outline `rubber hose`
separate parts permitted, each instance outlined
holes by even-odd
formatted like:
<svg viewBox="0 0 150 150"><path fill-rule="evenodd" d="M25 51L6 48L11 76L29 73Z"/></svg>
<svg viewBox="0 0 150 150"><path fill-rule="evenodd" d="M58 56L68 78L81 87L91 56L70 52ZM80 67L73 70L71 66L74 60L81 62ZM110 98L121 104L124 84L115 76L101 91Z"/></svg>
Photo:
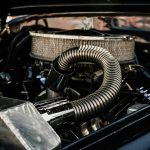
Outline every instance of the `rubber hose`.
<svg viewBox="0 0 150 150"><path fill-rule="evenodd" d="M72 67L74 63L79 62L93 62L99 65L103 68L103 74L104 72L103 80L102 84L98 90L91 94L83 98L70 102L74 110L75 116L75 121L81 121L89 119L96 116L101 112L105 110L106 110L106 108L110 107L113 101L117 95L120 89L122 80L121 68L117 60L105 49L100 47L88 45L83 45L79 47L71 49L62 53L58 60L58 66L61 70L66 71L67 71Z"/></svg>

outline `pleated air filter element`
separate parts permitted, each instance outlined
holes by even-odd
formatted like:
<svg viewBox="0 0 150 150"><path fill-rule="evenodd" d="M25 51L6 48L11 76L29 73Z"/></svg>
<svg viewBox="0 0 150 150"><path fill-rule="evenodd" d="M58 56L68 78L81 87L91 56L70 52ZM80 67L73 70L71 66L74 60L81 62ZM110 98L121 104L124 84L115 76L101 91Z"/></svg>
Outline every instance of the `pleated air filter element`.
<svg viewBox="0 0 150 150"><path fill-rule="evenodd" d="M31 32L30 34L32 38L32 45L31 56L37 59L49 61L52 61L62 53L62 52L67 50L73 47L77 47L81 45L92 45L102 47L106 49L116 58L117 58L120 63L126 63L131 62L133 61L135 56L134 53L135 42L133 37L128 35L111 35L101 34L97 32L94 32L97 34L89 34L88 31L84 30L70 30L72 31L61 32L53 34L51 33L37 33Z"/></svg>

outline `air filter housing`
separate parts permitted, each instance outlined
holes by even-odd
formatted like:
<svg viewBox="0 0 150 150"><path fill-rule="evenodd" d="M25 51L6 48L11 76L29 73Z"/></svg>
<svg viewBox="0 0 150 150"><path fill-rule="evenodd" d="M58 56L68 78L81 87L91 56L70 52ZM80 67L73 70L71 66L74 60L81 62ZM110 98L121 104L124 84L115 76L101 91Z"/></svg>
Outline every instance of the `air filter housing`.
<svg viewBox="0 0 150 150"><path fill-rule="evenodd" d="M78 32L77 33L74 29L70 32L50 33L40 33L30 32L30 34L32 38L32 45L31 56L33 57L41 60L52 61L62 53L62 52L67 50L73 47L78 47L81 45L89 45L98 46L106 49L116 58L117 58L120 63L126 63L131 62L133 61L135 56L134 53L135 42L133 37L128 35L117 35L103 34L96 32L95 33L97 34L88 34L88 31L84 30L78 30Z"/></svg>

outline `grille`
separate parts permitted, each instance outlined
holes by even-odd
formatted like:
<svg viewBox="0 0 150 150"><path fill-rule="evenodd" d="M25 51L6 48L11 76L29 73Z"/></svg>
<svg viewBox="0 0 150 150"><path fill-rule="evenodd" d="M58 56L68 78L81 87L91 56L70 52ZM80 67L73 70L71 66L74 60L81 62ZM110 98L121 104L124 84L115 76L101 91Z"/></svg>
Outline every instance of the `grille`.
<svg viewBox="0 0 150 150"><path fill-rule="evenodd" d="M131 62L133 61L135 56L134 54L135 42L133 37L128 35L108 35L100 34L89 36L91 35L80 35L76 34L72 35L70 35L74 33L70 32L66 34L62 32L56 34L52 33L40 33L30 32L30 34L32 38L32 45L31 56L37 59L49 61L52 61L57 57L63 52L73 47L77 47L81 45L92 45L102 47L108 50L120 63L124 63Z"/></svg>

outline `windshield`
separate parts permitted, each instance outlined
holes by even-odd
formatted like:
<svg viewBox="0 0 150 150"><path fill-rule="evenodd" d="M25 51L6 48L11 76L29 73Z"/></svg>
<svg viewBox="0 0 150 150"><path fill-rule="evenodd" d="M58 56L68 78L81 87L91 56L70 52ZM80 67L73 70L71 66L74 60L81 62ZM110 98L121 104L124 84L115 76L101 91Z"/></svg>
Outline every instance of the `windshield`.
<svg viewBox="0 0 150 150"><path fill-rule="evenodd" d="M146 30L150 30L150 17L148 16L106 16L97 16L89 17L85 16L75 17L53 17L45 16L37 18L37 15L28 16L24 15L26 16L10 16L7 18L7 22L19 22L18 26L17 27L15 23L15 29L19 27L20 28L24 26L37 24L44 25L50 28L54 28L67 30L78 29L83 29L87 30L93 28L99 30L109 30L113 28L129 29Z"/></svg>
<svg viewBox="0 0 150 150"><path fill-rule="evenodd" d="M150 30L150 17L148 16L144 17L146 16L132 16L130 17L126 16L122 16L124 17L115 17L113 18L111 23L116 27L127 28L135 28L143 30Z"/></svg>

